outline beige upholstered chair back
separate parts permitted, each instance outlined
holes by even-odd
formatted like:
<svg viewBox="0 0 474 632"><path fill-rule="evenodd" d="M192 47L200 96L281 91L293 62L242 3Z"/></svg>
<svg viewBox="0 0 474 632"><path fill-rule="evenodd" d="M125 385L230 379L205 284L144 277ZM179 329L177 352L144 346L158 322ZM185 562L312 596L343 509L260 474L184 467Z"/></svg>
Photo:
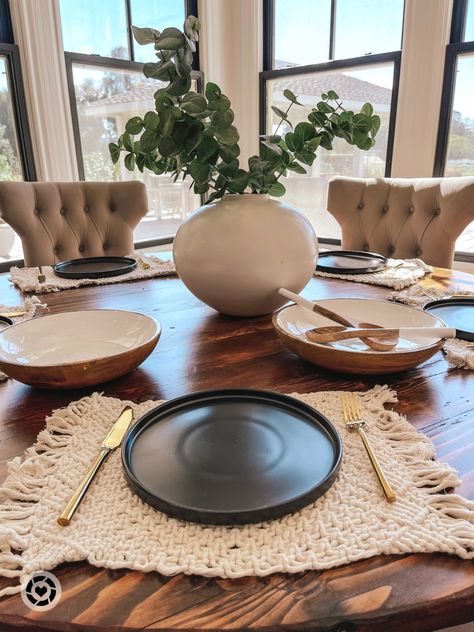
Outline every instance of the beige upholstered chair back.
<svg viewBox="0 0 474 632"><path fill-rule="evenodd" d="M133 252L133 230L148 209L145 185L137 181L121 182L71 182L63 183L41 182L0 182L0 216L21 238L26 266L51 265L60 261L84 257L111 255L125 255Z"/></svg>
<svg viewBox="0 0 474 632"><path fill-rule="evenodd" d="M342 177L335 177L329 182L328 199L328 210L342 227L342 248L371 251L395 258L408 258L419 257L429 264L449 268L452 264L456 239L468 224L474 220L474 177L403 179L365 179Z"/></svg>

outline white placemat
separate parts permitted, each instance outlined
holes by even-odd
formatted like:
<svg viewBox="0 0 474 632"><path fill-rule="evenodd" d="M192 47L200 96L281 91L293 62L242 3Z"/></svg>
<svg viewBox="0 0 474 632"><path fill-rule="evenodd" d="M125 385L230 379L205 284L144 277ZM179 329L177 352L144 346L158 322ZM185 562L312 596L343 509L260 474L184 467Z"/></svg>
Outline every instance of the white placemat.
<svg viewBox="0 0 474 632"><path fill-rule="evenodd" d="M22 321L31 319L35 314L36 310L39 308L47 308L46 304L41 302L36 296L33 296L26 299L21 305L10 306L12 305L0 305L0 313L9 313L14 324ZM7 375L0 371L0 382L9 379ZM20 315L18 316L13 316L17 311ZM21 313L27 311L26 315Z"/></svg>
<svg viewBox="0 0 474 632"><path fill-rule="evenodd" d="M103 439L127 402L95 394L54 413L32 447L27 450L24 459L16 458L9 464L9 476L0 489L0 575L15 579L15 585L3 589L0 594L15 594L33 571L52 569L60 563L85 560L98 567L156 571L166 575L181 573L233 578L326 569L382 554L445 552L466 559L474 558L474 503L444 491L459 484L458 476L452 468L433 459L435 451L429 439L416 431L401 415L384 409L384 404L396 401L395 393L382 385L361 395L361 409L373 447L398 498L392 505L386 501L358 434L347 430L342 418L339 392L320 392L293 396L319 410L333 422L344 441L344 455L338 478L327 493L300 511L277 520L236 527L199 525L171 518L147 505L130 490L124 477L119 450L112 453L98 474L69 526L60 528L56 520L96 455ZM137 418L159 403L147 402L133 407Z"/></svg>
<svg viewBox="0 0 474 632"><path fill-rule="evenodd" d="M390 293L388 299L410 305L422 309L425 304L432 301L455 296L474 296L474 292L457 287L453 288L448 291L431 288L426 290L417 284L406 290ZM453 366L470 370L474 370L474 343L456 338L445 341L443 349L447 360Z"/></svg>
<svg viewBox="0 0 474 632"><path fill-rule="evenodd" d="M175 275L176 271L173 261L165 261L152 255L126 255L137 260L137 268L128 274L112 277L93 279L68 279L57 276L51 266L43 266L42 271L47 280L41 284L38 279L39 271L37 267L29 268L21 268L13 267L10 271L10 280L23 292L30 292L41 293L52 292L92 285L104 285L157 277ZM151 267L145 268L141 259Z"/></svg>
<svg viewBox="0 0 474 632"><path fill-rule="evenodd" d="M343 279L355 282L371 284L383 286L399 290L412 285L424 276L433 272L434 268L426 264L419 258L405 260L395 259L388 259L386 268L378 272L366 274L337 274L315 271L315 276Z"/></svg>

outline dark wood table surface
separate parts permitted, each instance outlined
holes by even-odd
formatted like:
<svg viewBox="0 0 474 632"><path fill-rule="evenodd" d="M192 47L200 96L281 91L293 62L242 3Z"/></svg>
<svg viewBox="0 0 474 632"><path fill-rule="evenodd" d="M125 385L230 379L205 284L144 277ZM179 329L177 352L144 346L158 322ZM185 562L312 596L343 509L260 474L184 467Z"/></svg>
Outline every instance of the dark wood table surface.
<svg viewBox="0 0 474 632"><path fill-rule="evenodd" d="M398 556L381 556L324 572L308 572L292 575L277 574L263 578L248 577L238 580L211 579L195 576L164 577L158 574L99 569L84 563L68 564L54 570L63 587L62 601L46 613L31 612L24 606L19 595L0 598L0 630L122 631L151 630L242 630L262 631L305 630L423 632L474 620L474 563L451 556L438 554ZM439 458L456 467L462 478L461 494L474 500L474 373L449 367L440 353L416 369L392 376L364 377L327 372L302 361L282 346L272 329L270 316L243 319L221 316L193 297L176 277L70 290L43 295L52 312L94 308L119 308L139 311L157 318L163 325L163 335L156 349L140 368L125 377L99 387L106 394L140 402L151 399L167 399L201 389L227 387L253 387L285 392L303 392L336 389L367 389L378 383L386 383L397 390L400 402L394 408L407 416L411 423L435 442ZM10 380L0 385L0 478L6 475L6 461L23 452L34 440L49 412L91 392L87 391L44 391ZM389 289L357 283L314 278L302 294L310 298L342 296L385 298ZM474 275L438 269L422 283L427 287L449 287L453 282L474 290ZM0 303L17 304L22 295L0 276Z"/></svg>

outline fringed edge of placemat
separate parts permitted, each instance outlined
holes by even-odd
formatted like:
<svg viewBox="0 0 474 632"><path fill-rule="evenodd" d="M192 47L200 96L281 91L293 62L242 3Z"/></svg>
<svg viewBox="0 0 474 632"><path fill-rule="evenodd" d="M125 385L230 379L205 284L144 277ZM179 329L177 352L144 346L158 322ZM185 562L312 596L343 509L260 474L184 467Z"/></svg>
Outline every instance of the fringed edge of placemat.
<svg viewBox="0 0 474 632"><path fill-rule="evenodd" d="M71 413L81 416L82 410L89 408L92 399L103 397L98 392L72 403L66 408L56 410L46 421L46 428L39 433L35 444L26 450L23 461L19 456L8 463L8 476L0 491L3 502L0 506L0 576L19 579L19 583L0 590L0 596L19 593L31 573L37 570L50 570L54 568L26 568L22 555L28 546L28 539L35 521L35 508L41 497L47 477L53 473L64 449L78 424L71 424ZM426 490L428 506L437 513L448 535L449 552L463 559L474 559L474 503L458 495L445 492L461 483L455 470L451 466L434 460L435 448L431 440L413 427L403 415L383 408L384 404L398 402L396 393L387 386L380 385L359 394L366 406L374 415L378 428L383 431L387 442L406 466L411 475L414 486ZM426 544L418 550L415 545L412 552L438 552L439 548L434 537L432 542ZM99 567L124 568L143 570L132 563L118 565L102 562ZM85 555L83 560L97 566L89 556ZM206 576L222 576L207 569ZM122 399L123 404L137 405ZM166 575L166 569L156 569ZM293 571L311 570L306 567ZM271 570L263 575L275 572Z"/></svg>

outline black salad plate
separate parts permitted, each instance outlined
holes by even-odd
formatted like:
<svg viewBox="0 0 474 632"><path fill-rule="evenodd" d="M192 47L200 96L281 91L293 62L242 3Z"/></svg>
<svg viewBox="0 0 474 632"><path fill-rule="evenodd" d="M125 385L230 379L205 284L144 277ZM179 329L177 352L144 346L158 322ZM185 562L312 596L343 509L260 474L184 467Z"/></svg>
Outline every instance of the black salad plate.
<svg viewBox="0 0 474 632"><path fill-rule="evenodd" d="M53 266L54 273L61 277L74 279L93 278L101 278L117 276L129 273L137 267L136 261L132 258L115 256L105 256L101 257L95 257L85 258L63 261Z"/></svg>
<svg viewBox="0 0 474 632"><path fill-rule="evenodd" d="M445 322L448 327L452 327L456 329L456 337L462 339L469 341L474 341L474 297L452 297L454 298L435 300L424 305L423 310L435 315Z"/></svg>
<svg viewBox="0 0 474 632"><path fill-rule="evenodd" d="M294 398L273 392L249 389L224 389L198 392L171 400L147 413L129 430L122 444L122 460L126 478L130 486L144 501L168 515L189 521L210 524L242 524L274 519L304 507L326 492L332 484L339 470L342 454L342 442L333 425L318 411Z"/></svg>
<svg viewBox="0 0 474 632"><path fill-rule="evenodd" d="M387 258L379 254L370 252L350 250L339 250L335 251L320 252L315 270L328 273L351 274L359 274L376 272L385 268L387 263Z"/></svg>
<svg viewBox="0 0 474 632"><path fill-rule="evenodd" d="M13 324L14 321L8 317L4 316L0 316L0 331L2 331Z"/></svg>

